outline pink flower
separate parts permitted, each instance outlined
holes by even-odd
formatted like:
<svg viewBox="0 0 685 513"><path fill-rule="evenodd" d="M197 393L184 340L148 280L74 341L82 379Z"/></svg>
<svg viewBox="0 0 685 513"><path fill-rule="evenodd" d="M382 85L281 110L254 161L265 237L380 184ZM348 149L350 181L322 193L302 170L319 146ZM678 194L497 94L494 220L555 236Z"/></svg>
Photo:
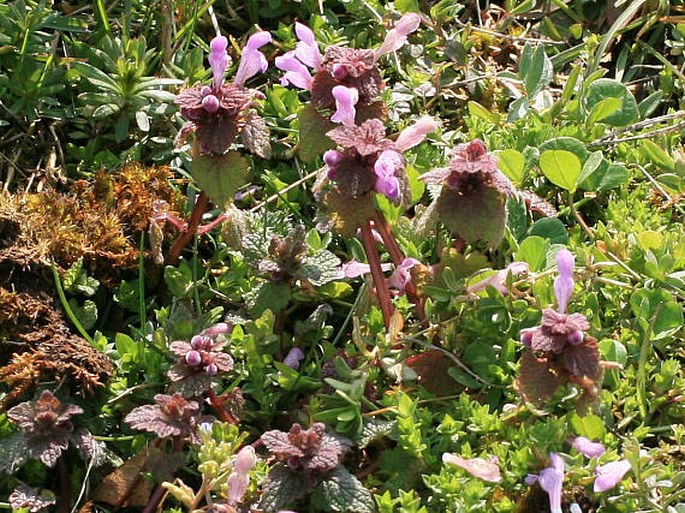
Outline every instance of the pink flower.
<svg viewBox="0 0 685 513"><path fill-rule="evenodd" d="M241 502L249 484L249 472L256 464L257 460L254 448L248 444L240 450L237 455L233 470L228 479L228 486L227 499L230 504L237 504Z"/></svg>
<svg viewBox="0 0 685 513"><path fill-rule="evenodd" d="M400 295L405 293L406 286L411 282L411 275L410 270L416 265L422 263L418 260L413 258L405 258L395 270L388 280L388 288L397 289Z"/></svg>
<svg viewBox="0 0 685 513"><path fill-rule="evenodd" d="M493 457L486 460L482 458L478 458L466 459L454 454L444 453L442 456L442 462L457 466L465 470L475 477L482 479L489 482L500 482L502 478L499 467L497 463L498 461L497 457Z"/></svg>
<svg viewBox="0 0 685 513"><path fill-rule="evenodd" d="M376 60L385 55L401 48L407 41L407 36L417 30L421 22L420 16L415 13L408 13L400 18L393 29L389 31L380 47L376 50L374 55Z"/></svg>
<svg viewBox="0 0 685 513"><path fill-rule="evenodd" d="M375 190L384 195L394 202L398 202L401 196L400 185L397 176L398 172L404 171L405 165L405 161L401 154L394 150L386 150L380 153L374 165L374 170L377 177Z"/></svg>
<svg viewBox="0 0 685 513"><path fill-rule="evenodd" d="M250 36L244 49L240 63L234 79L234 84L242 86L250 78L259 73L265 72L268 66L268 63L265 56L257 50L271 41L271 34L267 31L261 31Z"/></svg>
<svg viewBox="0 0 685 513"><path fill-rule="evenodd" d="M529 474L525 480L526 484L530 485L538 483L542 489L549 495L550 509L551 513L562 513L561 502L565 465L563 459L557 453L550 453L551 466L542 470L539 475Z"/></svg>
<svg viewBox="0 0 685 513"><path fill-rule="evenodd" d="M283 362L285 365L295 370L299 368L301 360L305 358L303 351L297 347L293 347L284 359Z"/></svg>
<svg viewBox="0 0 685 513"><path fill-rule="evenodd" d="M396 148L400 151L403 152L421 143L427 135L434 132L437 128L437 124L433 118L428 116L424 116L418 120L415 124L404 129L399 135L395 143Z"/></svg>
<svg viewBox="0 0 685 513"><path fill-rule="evenodd" d="M369 264L361 263L355 260L348 261L349 262L342 264L342 268L343 274L345 278L350 279L356 278L371 273ZM387 271L392 268L392 264L388 263L382 265L382 270Z"/></svg>
<svg viewBox="0 0 685 513"><path fill-rule="evenodd" d="M336 110L331 117L331 121L342 124L344 126L354 126L356 114L355 106L359 100L359 95L356 89L338 85L340 86L333 87L332 92L336 106Z"/></svg>
<svg viewBox="0 0 685 513"><path fill-rule="evenodd" d="M525 262L513 262L507 266L507 267L467 288L468 293L474 293L486 290L488 286L492 287L499 291L502 295L506 295L508 292L506 285L509 274L515 277L527 274L529 270L529 265Z"/></svg>
<svg viewBox="0 0 685 513"><path fill-rule="evenodd" d="M589 458L602 456L606 451L605 447L601 443L597 442L593 442L585 437L580 436L571 440L571 446L575 448L579 452L585 456Z"/></svg>
<svg viewBox="0 0 685 513"><path fill-rule="evenodd" d="M295 53L298 59L307 66L316 70L321 69L323 57L319 49L313 31L308 27L296 21L295 26L295 33L300 41L297 43Z"/></svg>
<svg viewBox="0 0 685 513"><path fill-rule="evenodd" d="M222 36L216 36L210 43L210 53L208 60L213 72L213 79L214 89L218 90L221 86L224 73L228 65L229 57L226 50L228 45L228 41L226 37Z"/></svg>
<svg viewBox="0 0 685 513"><path fill-rule="evenodd" d="M595 469L596 477L593 488L594 492L599 493L607 491L615 487L623 478L627 472L631 470L631 463L624 459L605 464L600 466Z"/></svg>
<svg viewBox="0 0 685 513"><path fill-rule="evenodd" d="M562 249L556 256L558 275L554 283L554 290L559 312L565 314L568 303L573 291L574 282L573 277L574 261L574 257L572 253L566 249Z"/></svg>
<svg viewBox="0 0 685 513"><path fill-rule="evenodd" d="M290 51L283 55L276 57L275 64L278 69L286 71L280 80L281 85L286 86L290 84L301 89L310 90L312 86L313 78L307 67L296 57L296 51Z"/></svg>

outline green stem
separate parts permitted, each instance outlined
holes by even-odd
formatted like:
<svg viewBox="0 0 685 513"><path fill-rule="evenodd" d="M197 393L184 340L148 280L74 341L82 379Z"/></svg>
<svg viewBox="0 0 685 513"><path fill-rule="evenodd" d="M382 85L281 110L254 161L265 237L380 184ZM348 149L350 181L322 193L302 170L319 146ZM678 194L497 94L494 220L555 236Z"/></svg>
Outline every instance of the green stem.
<svg viewBox="0 0 685 513"><path fill-rule="evenodd" d="M643 420L647 418L648 413L648 409L646 397L646 366L651 346L651 336L658 316L663 305L661 301L656 307L654 314L647 329L644 334L641 346L636 377L636 393L638 400L638 406Z"/></svg>
<svg viewBox="0 0 685 513"><path fill-rule="evenodd" d="M84 339L85 339L92 345L94 345L94 341L84 328L72 310L66 298L61 282L58 270L54 263L51 266L57 293L61 303L68 317Z"/></svg>

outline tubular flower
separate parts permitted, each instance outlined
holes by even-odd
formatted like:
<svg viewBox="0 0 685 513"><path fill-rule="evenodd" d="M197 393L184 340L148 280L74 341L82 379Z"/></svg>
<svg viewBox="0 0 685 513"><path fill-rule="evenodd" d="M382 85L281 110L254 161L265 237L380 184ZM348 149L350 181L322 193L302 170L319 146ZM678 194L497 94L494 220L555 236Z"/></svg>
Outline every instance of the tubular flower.
<svg viewBox="0 0 685 513"><path fill-rule="evenodd" d="M607 491L615 487L623 478L627 472L631 470L631 463L624 459L605 464L600 466L595 469L596 477L593 488L594 492L599 493Z"/></svg>
<svg viewBox="0 0 685 513"><path fill-rule="evenodd" d="M538 483L541 488L549 495L550 509L551 513L562 513L561 503L562 493L562 487L564 476L565 465L563 459L557 453L550 453L551 466L542 470L539 475L529 474L525 480L526 484L531 485Z"/></svg>
<svg viewBox="0 0 685 513"><path fill-rule="evenodd" d="M267 60L258 49L271 41L269 32L257 32L248 39L233 83L224 83L223 76L231 59L225 51L229 42L221 35L213 39L210 44L209 62L212 69L213 79L212 85L198 85L183 90L176 98L175 102L180 108L181 114L187 121L177 136L177 144L181 144L191 133L195 133L201 153L222 155L235 141L239 133L242 137L244 145L255 154L265 157L267 152L252 140L258 138L266 128L263 121L254 111L254 99L262 95L256 91L245 87L245 82L257 73L266 71Z"/></svg>
<svg viewBox="0 0 685 513"><path fill-rule="evenodd" d="M497 457L492 457L488 459L478 458L467 459L455 454L445 453L442 456L443 463L447 463L462 468L475 477L482 479L486 481L496 483L502 480Z"/></svg>
<svg viewBox="0 0 685 513"><path fill-rule="evenodd" d="M254 448L248 444L240 450L237 455L233 470L228 479L228 489L227 496L229 504L237 504L241 502L247 490L249 483L249 471L257 464L257 459Z"/></svg>
<svg viewBox="0 0 685 513"><path fill-rule="evenodd" d="M336 46L327 47L322 56L313 33L308 27L299 23L295 23L295 32L299 40L294 51L276 58L276 67L285 72L281 80L282 85L290 84L311 91L313 104L318 108L335 108L334 86L343 86L356 89L359 94L359 104L366 105L372 103L378 96L383 83L376 61L385 55L400 48L406 43L408 35L417 30L421 20L417 14L410 13L403 16L388 33L383 43L376 51L365 49L353 49ZM308 69L315 71L314 77Z"/></svg>
<svg viewBox="0 0 685 513"><path fill-rule="evenodd" d="M585 437L580 436L572 439L570 443L575 449L586 457L590 458L594 457L598 457L604 454L606 450L602 443L592 441Z"/></svg>

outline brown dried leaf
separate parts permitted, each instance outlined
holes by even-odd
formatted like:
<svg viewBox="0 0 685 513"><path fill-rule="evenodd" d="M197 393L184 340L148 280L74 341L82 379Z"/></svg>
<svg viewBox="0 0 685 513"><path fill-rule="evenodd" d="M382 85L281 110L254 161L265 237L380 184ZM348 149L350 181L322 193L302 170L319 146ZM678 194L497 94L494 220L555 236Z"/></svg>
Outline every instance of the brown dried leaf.
<svg viewBox="0 0 685 513"><path fill-rule="evenodd" d="M145 469L148 457L147 451L143 450L125 462L105 478L96 489L91 498L95 501L104 502L116 507L143 507L147 505L152 489L152 484L141 475Z"/></svg>
<svg viewBox="0 0 685 513"><path fill-rule="evenodd" d="M537 404L543 403L553 395L559 386L566 382L566 376L562 368L555 362L548 358L543 357L538 359L532 351L527 350L523 355L520 367L518 381L517 381L519 389L525 400Z"/></svg>

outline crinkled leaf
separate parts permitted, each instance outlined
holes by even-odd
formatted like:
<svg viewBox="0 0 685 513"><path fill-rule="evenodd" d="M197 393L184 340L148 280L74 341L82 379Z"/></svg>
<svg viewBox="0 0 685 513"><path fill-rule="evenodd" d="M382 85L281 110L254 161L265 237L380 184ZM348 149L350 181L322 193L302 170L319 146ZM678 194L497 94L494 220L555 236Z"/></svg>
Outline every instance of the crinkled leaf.
<svg viewBox="0 0 685 513"><path fill-rule="evenodd" d="M455 366L455 363L446 355L442 351L434 350L430 350L410 357L405 361L406 365L416 372L419 378L419 383L427 390L436 394L446 394L455 393L459 387L458 383L452 378L448 372L449 368Z"/></svg>
<svg viewBox="0 0 685 513"><path fill-rule="evenodd" d="M201 155L194 158L191 167L191 174L199 186L215 204L222 206L232 200L237 190L246 183L249 166L247 159L237 152L233 151L220 156L212 155Z"/></svg>
<svg viewBox="0 0 685 513"><path fill-rule="evenodd" d="M372 418L364 421L362 431L357 442L358 447L362 449L369 445L372 442L384 436L391 437L393 433L396 429L397 423L396 421L387 421L375 418Z"/></svg>
<svg viewBox="0 0 685 513"><path fill-rule="evenodd" d="M287 466L282 463L278 463L271 468L269 473L262 483L262 495L258 507L266 513L274 513L306 495L310 488L310 483L307 475L300 473L294 473L288 470Z"/></svg>
<svg viewBox="0 0 685 513"><path fill-rule="evenodd" d="M260 440L267 448L272 453L281 456L303 456L304 454L301 449L297 447L291 442L287 432L276 430L271 430L262 434Z"/></svg>
<svg viewBox="0 0 685 513"><path fill-rule="evenodd" d="M3 454L0 458L0 471L9 474L13 474L25 463L28 458L28 450L25 439L22 433L15 433L9 437L0 440L0 454Z"/></svg>
<svg viewBox="0 0 685 513"><path fill-rule="evenodd" d="M245 297L252 314L256 316L261 315L264 311L269 310L275 313L284 309L290 300L291 296L291 290L289 285L284 282L264 282L249 293Z"/></svg>
<svg viewBox="0 0 685 513"><path fill-rule="evenodd" d="M335 128L338 125L323 117L313 105L309 104L303 108L299 115L300 127L300 131L299 154L304 162L311 162L327 150L336 147L331 139L326 136L326 133Z"/></svg>
<svg viewBox="0 0 685 513"><path fill-rule="evenodd" d="M340 268L340 262L339 258L329 251L325 250L321 250L312 255L306 256L303 260L302 265L298 273L298 277L309 280L314 286L319 286L331 281L338 280L343 278L343 274Z"/></svg>
<svg viewBox="0 0 685 513"><path fill-rule="evenodd" d="M337 232L346 237L351 237L355 235L357 230L375 216L375 210L371 198L367 195L356 198L344 198L335 190L331 190L326 196L323 202L333 222L335 228Z"/></svg>
<svg viewBox="0 0 685 513"><path fill-rule="evenodd" d="M371 494L356 477L343 467L336 467L317 487L312 495L312 499L315 505L322 509L337 512L372 513L376 510L374 501Z"/></svg>
<svg viewBox="0 0 685 513"><path fill-rule="evenodd" d="M252 153L264 159L269 159L272 152L268 128L263 118L254 111L250 111L245 120L242 131L242 141L246 148Z"/></svg>
<svg viewBox="0 0 685 513"><path fill-rule="evenodd" d="M37 488L32 488L22 484L15 488L9 497L8 501L14 511L25 507L31 513L36 513L56 503L56 496L51 490L40 490Z"/></svg>
<svg viewBox="0 0 685 513"><path fill-rule="evenodd" d="M445 186L437 202L439 220L443 222L448 229L468 242L474 242L480 240L487 242L492 247L497 246L503 237L506 221L505 196L495 190L488 187L483 187L474 191L467 195L459 195Z"/></svg>
<svg viewBox="0 0 685 513"><path fill-rule="evenodd" d="M145 469L147 458L147 451L143 450L125 462L111 473L105 477L92 495L93 500L106 503L114 506L141 507L147 505L153 484L141 474Z"/></svg>
<svg viewBox="0 0 685 513"><path fill-rule="evenodd" d="M321 444L306 465L309 470L321 472L327 472L335 468L339 463L342 455L351 445L350 441L337 435L326 433L322 439Z"/></svg>
<svg viewBox="0 0 685 513"><path fill-rule="evenodd" d="M570 344L566 346L563 353L564 365L568 372L575 376L584 376L596 382L601 377L600 357L597 342L593 337L586 336L583 343L575 346Z"/></svg>
<svg viewBox="0 0 685 513"><path fill-rule="evenodd" d="M551 397L559 386L565 382L565 377L563 374L563 369L549 358L537 358L532 351L527 350L521 359L518 382L520 391L527 401L537 404L543 403Z"/></svg>
<svg viewBox="0 0 685 513"><path fill-rule="evenodd" d="M98 310L96 304L91 300L85 300L82 305L79 305L77 301L72 297L68 302L72 311L84 329L89 330L94 326L98 318Z"/></svg>

